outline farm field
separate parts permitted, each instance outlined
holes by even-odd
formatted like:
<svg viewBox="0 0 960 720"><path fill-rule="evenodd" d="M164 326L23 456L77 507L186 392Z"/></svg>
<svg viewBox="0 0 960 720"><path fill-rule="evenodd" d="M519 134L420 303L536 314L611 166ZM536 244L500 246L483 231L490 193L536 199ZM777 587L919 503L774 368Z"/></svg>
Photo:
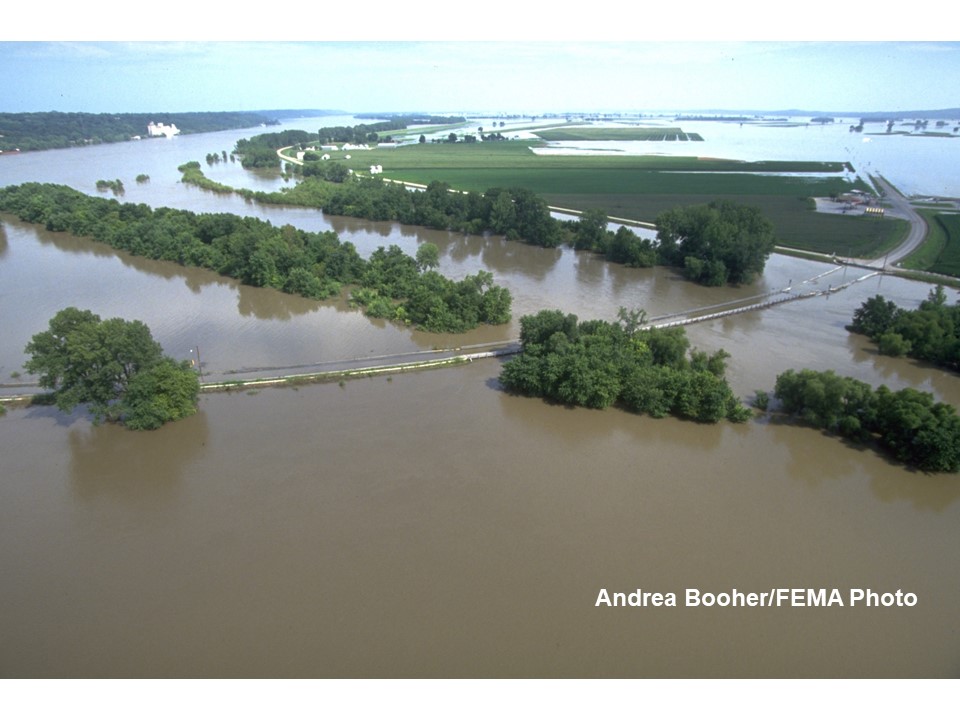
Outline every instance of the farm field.
<svg viewBox="0 0 960 720"><path fill-rule="evenodd" d="M910 269L927 271L947 275L960 276L960 213L942 213L931 210L921 210L920 212L926 219L930 230L926 242L914 253L903 262L904 266Z"/></svg>
<svg viewBox="0 0 960 720"><path fill-rule="evenodd" d="M333 153L331 157L364 174L370 165L381 165L388 179L424 184L439 180L458 190L481 192L493 187L525 187L542 196L550 205L578 210L600 208L610 216L651 223L659 213L673 207L727 199L756 206L774 223L780 244L799 249L860 257L879 257L902 236L903 228L896 220L818 214L809 209L808 197L831 195L856 188L869 192L870 188L859 180L851 186L840 174L846 166L839 162L780 161L746 162L713 158L625 155L537 155L531 150L546 144L530 140L477 143L424 143L393 148Z"/></svg>
<svg viewBox="0 0 960 720"><path fill-rule="evenodd" d="M592 170L679 171L698 172L841 173L845 164L837 162L770 161L753 163L713 158L636 155L538 155L532 150L548 146L541 141L522 140L473 143L422 143L386 149L374 148L367 150L330 152L331 158L361 172L373 164L383 165L385 174L394 179L401 179L416 182L431 182L439 172L497 169L505 181L500 185L509 185L512 172L533 169L560 172Z"/></svg>
<svg viewBox="0 0 960 720"><path fill-rule="evenodd" d="M632 218L638 216L655 217L660 212L678 206L704 204L720 198L759 208L774 225L779 245L807 251L870 259L877 258L898 244L907 230L907 222L899 219L817 213L809 209L807 197L785 195L713 194L579 195L545 195L548 202L556 206L583 209L597 208L606 209L608 216Z"/></svg>

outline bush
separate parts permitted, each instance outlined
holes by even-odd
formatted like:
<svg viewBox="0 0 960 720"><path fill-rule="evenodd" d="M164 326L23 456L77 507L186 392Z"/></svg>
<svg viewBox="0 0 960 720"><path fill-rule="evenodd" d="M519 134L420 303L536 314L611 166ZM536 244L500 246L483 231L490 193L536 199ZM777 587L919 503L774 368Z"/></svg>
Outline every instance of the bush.
<svg viewBox="0 0 960 720"><path fill-rule="evenodd" d="M767 411L769 404L769 396L767 392L763 390L756 390L753 402L754 407L762 411Z"/></svg>

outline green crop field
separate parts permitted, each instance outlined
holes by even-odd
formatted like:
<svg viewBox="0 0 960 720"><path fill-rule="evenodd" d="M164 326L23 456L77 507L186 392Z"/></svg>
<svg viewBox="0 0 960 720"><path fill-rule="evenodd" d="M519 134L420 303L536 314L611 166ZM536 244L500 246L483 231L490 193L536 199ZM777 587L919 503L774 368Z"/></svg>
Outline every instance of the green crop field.
<svg viewBox="0 0 960 720"><path fill-rule="evenodd" d="M936 262L930 269L935 272L956 276L960 276L960 214L941 214L937 216L937 220L946 234L946 243Z"/></svg>
<svg viewBox="0 0 960 720"><path fill-rule="evenodd" d="M504 179L496 185L509 186L514 171L531 170L545 170L553 172L615 170L661 170L714 172L842 172L845 166L839 162L808 162L776 161L749 163L731 160L691 157L644 156L622 154L606 155L537 155L533 148L547 147L545 143L534 141L500 141L473 143L426 143L400 146L395 148L330 152L331 158L361 172L374 164L383 165L385 176L395 179L425 183L435 180L444 180L438 173L452 171L472 171L482 169L496 169Z"/></svg>
<svg viewBox="0 0 960 720"><path fill-rule="evenodd" d="M879 257L903 237L905 222L896 220L820 214L811 210L808 198L829 196L856 188L868 192L872 189L861 181L850 183L840 174L849 169L843 162L770 161L748 162L712 158L626 155L537 155L532 148L545 147L545 142L524 140L471 143L422 143L391 148L330 153L332 158L363 174L373 165L382 165L385 178L423 184L441 180L456 189L481 192L493 187L525 187L544 197L551 205L578 210L600 208L610 216L652 223L660 212L673 207L726 199L758 207L775 224L779 245L854 257ZM832 176L800 176L786 173L836 173ZM623 128L633 133L644 128Z"/></svg>
<svg viewBox="0 0 960 720"><path fill-rule="evenodd" d="M960 277L960 213L936 213L932 211L922 211L930 229L928 237L924 244L903 263L904 267L911 269L922 270L953 276Z"/></svg>

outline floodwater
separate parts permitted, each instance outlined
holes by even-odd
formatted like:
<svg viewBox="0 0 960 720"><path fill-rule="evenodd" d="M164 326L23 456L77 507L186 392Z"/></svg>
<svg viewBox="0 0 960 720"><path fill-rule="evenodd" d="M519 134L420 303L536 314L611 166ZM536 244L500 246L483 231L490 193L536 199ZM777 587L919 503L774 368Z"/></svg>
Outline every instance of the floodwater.
<svg viewBox="0 0 960 720"><path fill-rule="evenodd" d="M954 130L960 123L960 118L941 127L928 126L926 131L948 133L950 137L934 137L916 133L913 124L898 123L888 135L885 122L867 122L862 132L850 132L854 121L849 118L838 118L836 123L812 126L806 118L796 118L796 124L780 126L768 123L749 123L663 119L655 122L672 127L681 127L686 133L699 133L704 141L654 143L642 141L608 142L586 141L568 141L552 143L537 154L593 153L614 150L619 153L709 157L753 161L778 160L831 161L852 163L854 174L840 173L851 179L858 175L866 181L870 175L882 175L904 194L960 198L960 178L952 159L960 148L960 134Z"/></svg>
<svg viewBox="0 0 960 720"><path fill-rule="evenodd" d="M44 407L9 411L0 423L0 677L956 677L960 672L960 633L956 625L960 578L954 558L960 534L960 485L956 476L922 475L815 431L759 418L745 425L702 425L620 412L562 408L501 391L497 360L454 368L287 389L203 395L198 415L154 432L135 433ZM706 290L663 270L636 270L607 264L593 255L337 218L306 210L262 208L176 184L175 165L233 145L214 135L137 144L123 156L106 145L103 164L83 171L69 152L37 153L72 168L87 192L97 177L122 177L129 200L250 214L311 229L334 229L365 253L396 242L409 252L428 239L441 247L441 271L456 277L488 268L514 295L514 323L458 336L436 336L366 319L342 300L320 303L239 285L211 274L122 255L81 239L46 232L3 217L0 238L0 383L15 385L25 343L64 305L146 321L167 353L183 359L199 349L206 376L230 378L235 370L285 367L516 337L519 316L546 307L613 320L619 306L644 308L653 316L795 285L829 267L775 255L757 286ZM695 347L730 351L729 377L741 397L765 388L786 368L833 369L878 385L918 387L960 405L957 376L907 360L886 358L842 327L862 301L878 293L907 305L925 298L929 285L887 277L872 278L837 294L691 326L686 330ZM687 588L713 593L761 593L783 588L837 589L845 604L822 607L685 607ZM596 607L599 591L626 592L675 593L678 607ZM914 607L850 607L850 591L915 593ZM152 183L132 189L119 160L134 175L148 165ZM839 285L859 272L848 268L816 281Z"/></svg>

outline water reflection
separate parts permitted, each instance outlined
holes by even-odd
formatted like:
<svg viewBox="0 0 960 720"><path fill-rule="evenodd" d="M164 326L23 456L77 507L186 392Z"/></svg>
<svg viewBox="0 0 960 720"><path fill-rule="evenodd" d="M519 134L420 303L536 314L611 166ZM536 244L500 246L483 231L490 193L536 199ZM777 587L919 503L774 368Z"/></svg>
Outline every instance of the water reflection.
<svg viewBox="0 0 960 720"><path fill-rule="evenodd" d="M418 243L431 242L436 245L440 251L442 257L448 257L456 263L461 264L470 259L479 257L483 250L486 238L461 234L432 232L429 237L423 235L418 239Z"/></svg>
<svg viewBox="0 0 960 720"><path fill-rule="evenodd" d="M3 222L0 220L0 259L5 255L8 250L8 241L6 232L6 228Z"/></svg>
<svg viewBox="0 0 960 720"><path fill-rule="evenodd" d="M775 444L784 446L787 450L788 461L786 465L786 476L802 481L811 488L817 488L826 481L846 479L862 474L862 461L857 461L857 453L867 452L864 447L850 443L838 437L834 437L815 428L799 426L792 420L776 416L762 418ZM836 442L836 446L829 445Z"/></svg>
<svg viewBox="0 0 960 720"><path fill-rule="evenodd" d="M242 317L254 317L260 320L276 320L285 321L300 316L315 312L321 307L321 303L301 296L288 294L269 288L262 288L236 283L237 301L237 309ZM352 312L360 313L358 309Z"/></svg>
<svg viewBox="0 0 960 720"><path fill-rule="evenodd" d="M382 238L389 238L395 233L394 222L382 222L327 214L323 212L323 217L331 229L339 235L352 235L361 233L378 236ZM403 237L416 237L416 233L409 235L405 235L401 232Z"/></svg>
<svg viewBox="0 0 960 720"><path fill-rule="evenodd" d="M909 502L915 509L943 512L960 497L960 485L952 474L926 474L903 465L889 458L879 446L863 445L850 442L839 436L810 427L800 425L792 420L770 416L762 419L774 442L786 449L789 460L786 467L786 476L803 482L811 488L820 488L829 483L848 483L866 479L872 494L884 503Z"/></svg>
<svg viewBox="0 0 960 720"><path fill-rule="evenodd" d="M517 421L518 425L538 431L547 437L537 440L568 449L581 450L592 457L594 445L599 442L615 441L641 458L652 452L666 459L672 454L692 451L698 454L718 447L728 432L744 432L743 426L734 426L727 423L705 424L673 418L656 419L617 408L599 410L569 406L537 398L514 395L503 389L496 378L490 378L486 386L501 392L501 411L505 417ZM636 469L642 473L645 460Z"/></svg>
<svg viewBox="0 0 960 720"><path fill-rule="evenodd" d="M78 237L66 232L55 232L49 231L38 225L33 225L12 219L11 224L15 224L18 228L28 233L33 233L41 245L53 247L64 252L79 255L87 255L100 258L111 258L117 256L119 252L106 244L98 243L88 239Z"/></svg>
<svg viewBox="0 0 960 720"><path fill-rule="evenodd" d="M168 424L154 431L132 431L113 424L71 429L68 436L71 487L74 497L85 502L103 499L118 501L130 507L143 506L148 513L153 510L157 501L169 502L175 499L186 470L204 451L210 436L207 415L202 408L194 416L176 423Z"/></svg>
<svg viewBox="0 0 960 720"><path fill-rule="evenodd" d="M490 236L483 238L476 236L469 236L468 243L480 247L480 258L484 266L494 273L495 277L509 275L539 282L543 281L556 267L564 256L565 251L559 248L537 248L514 241L509 241L501 236Z"/></svg>
<svg viewBox="0 0 960 720"><path fill-rule="evenodd" d="M930 475L915 471L908 471L906 477L897 477L885 474L873 476L870 480L870 487L875 497L884 502L890 503L899 502L909 502L916 510L924 510L941 513L960 498L960 484L954 476L944 474Z"/></svg>
<svg viewBox="0 0 960 720"><path fill-rule="evenodd" d="M596 253L584 251L575 251L575 261L576 277L577 281L591 286L600 284L607 278L607 270L609 263ZM622 288L625 283L619 283ZM615 289L618 283L614 282Z"/></svg>

